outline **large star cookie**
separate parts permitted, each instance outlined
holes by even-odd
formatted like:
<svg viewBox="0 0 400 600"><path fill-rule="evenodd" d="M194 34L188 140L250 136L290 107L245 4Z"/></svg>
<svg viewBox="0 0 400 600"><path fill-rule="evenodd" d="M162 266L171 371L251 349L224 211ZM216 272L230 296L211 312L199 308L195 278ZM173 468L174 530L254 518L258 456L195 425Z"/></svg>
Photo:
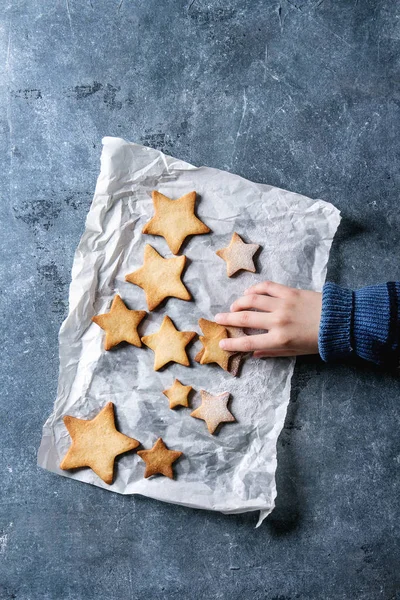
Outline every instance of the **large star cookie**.
<svg viewBox="0 0 400 600"><path fill-rule="evenodd" d="M191 416L205 421L210 433L213 434L221 423L230 422L234 422L235 418L227 407L230 395L227 391L219 395L212 395L208 392L204 390L201 390L202 405L191 413Z"/></svg>
<svg viewBox="0 0 400 600"><path fill-rule="evenodd" d="M178 406L188 407L189 403L188 398L189 394L193 388L189 386L184 385L176 378L172 386L162 392L169 400L169 405L172 410Z"/></svg>
<svg viewBox="0 0 400 600"><path fill-rule="evenodd" d="M157 307L166 297L175 297L184 300L191 300L191 296L181 280L181 276L185 265L186 260L186 256L180 256L175 258L165 259L150 245L146 245L144 253L144 263L142 267L135 271L125 276L125 280L142 288L145 292L147 304L150 311Z"/></svg>
<svg viewBox="0 0 400 600"><path fill-rule="evenodd" d="M146 311L141 311L129 310L124 303L119 295L116 295L113 300L110 311L93 317L92 321L101 327L106 333L104 346L106 351L111 349L111 348L124 341L141 348L141 343L137 328L140 323L146 315Z"/></svg>
<svg viewBox="0 0 400 600"><path fill-rule="evenodd" d="M82 467L90 467L106 484L111 484L113 479L114 461L116 456L138 447L140 442L121 433L116 430L114 418L114 404L110 402L91 420L85 420L66 415L63 420L72 440L72 444L60 465L60 469L67 470Z"/></svg>
<svg viewBox="0 0 400 600"><path fill-rule="evenodd" d="M161 474L170 478L173 479L174 475L173 472L172 465L183 453L179 451L168 450L162 438L158 438L151 450L141 450L136 453L142 458L146 465L144 476L146 478L156 474Z"/></svg>
<svg viewBox="0 0 400 600"><path fill-rule="evenodd" d="M245 243L237 233L233 233L231 240L228 246L216 251L216 254L224 260L225 260L227 267L227 274L229 278L238 271L241 270L246 270L252 272L256 271L253 260L253 257L259 248L258 244Z"/></svg>
<svg viewBox="0 0 400 600"><path fill-rule="evenodd" d="M158 235L164 237L170 249L174 255L178 253L183 242L187 236L207 233L211 230L196 216L194 212L196 197L196 192L192 192L188 193L176 200L171 199L157 191L153 191L152 196L155 212L154 216L151 219L144 227L142 231L145 234L149 234Z"/></svg>
<svg viewBox="0 0 400 600"><path fill-rule="evenodd" d="M157 371L169 362L175 362L188 367L190 363L185 350L186 345L195 337L196 332L192 331L180 331L176 329L171 319L166 315L158 332L143 337L142 342L154 351L155 355L154 370Z"/></svg>
<svg viewBox="0 0 400 600"><path fill-rule="evenodd" d="M195 360L201 364L217 363L222 369L229 371L229 359L236 353L223 350L219 345L220 341L228 337L228 332L226 328L214 322L201 318L198 322L205 336L198 337L203 345L203 349L196 355Z"/></svg>

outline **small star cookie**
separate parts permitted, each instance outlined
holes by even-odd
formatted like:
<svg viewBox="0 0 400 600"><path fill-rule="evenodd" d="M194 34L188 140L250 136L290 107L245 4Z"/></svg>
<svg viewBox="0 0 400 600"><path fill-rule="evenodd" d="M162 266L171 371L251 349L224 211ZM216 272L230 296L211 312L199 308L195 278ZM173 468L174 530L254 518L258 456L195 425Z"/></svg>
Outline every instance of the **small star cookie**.
<svg viewBox="0 0 400 600"><path fill-rule="evenodd" d="M219 395L213 395L204 390L201 391L202 404L195 410L191 414L192 417L204 420L210 433L213 434L221 423L230 422L234 422L235 418L227 407L230 395L227 391Z"/></svg>
<svg viewBox="0 0 400 600"><path fill-rule="evenodd" d="M256 253L260 246L256 244L245 243L237 233L233 233L229 246L216 251L216 254L226 262L227 268L227 274L229 278L238 271L241 270L246 270L252 272L256 271L253 260L254 253Z"/></svg>
<svg viewBox="0 0 400 600"><path fill-rule="evenodd" d="M190 363L185 350L186 345L196 336L196 332L192 331L180 331L176 329L171 319L166 315L158 332L142 337L142 342L154 351L155 355L154 370L157 371L169 362L175 362L188 367Z"/></svg>
<svg viewBox="0 0 400 600"><path fill-rule="evenodd" d="M144 227L142 231L145 234L149 234L158 235L164 237L172 253L177 255L183 242L187 236L207 233L211 230L195 215L194 211L196 199L196 191L188 193L176 200L171 199L157 191L153 191L152 196L155 212L154 216Z"/></svg>
<svg viewBox="0 0 400 600"><path fill-rule="evenodd" d="M172 410L178 406L188 407L189 405L188 396L192 389L192 386L185 386L177 379L176 378L172 386L162 392L169 400L169 405Z"/></svg>
<svg viewBox="0 0 400 600"><path fill-rule="evenodd" d="M137 331L138 326L146 315L146 311L141 311L129 310L124 303L119 295L116 295L113 300L110 311L93 317L92 321L106 331L105 342L104 344L105 350L109 350L113 347L124 341L141 348L141 343L139 335Z"/></svg>
<svg viewBox="0 0 400 600"><path fill-rule="evenodd" d="M198 322L205 336L198 337L203 345L203 349L196 355L195 360L201 364L217 363L224 370L228 371L229 361L230 357L237 353L226 351L219 347L219 342L229 336L226 328L214 322L201 318Z"/></svg>
<svg viewBox="0 0 400 600"><path fill-rule="evenodd" d="M161 474L172 479L174 478L172 465L183 453L180 451L168 450L162 438L158 438L151 450L143 450L136 452L146 464L144 476L146 478L156 474Z"/></svg>
<svg viewBox="0 0 400 600"><path fill-rule="evenodd" d="M114 404L110 402L91 420L85 420L69 416L64 416L63 420L72 440L72 444L60 465L60 469L67 470L82 467L90 467L106 484L111 484L113 480L114 462L116 456L138 447L140 442L117 431L114 418Z"/></svg>
<svg viewBox="0 0 400 600"><path fill-rule="evenodd" d="M181 280L181 276L185 265L186 260L186 256L180 256L175 258L165 259L150 245L146 245L144 253L144 263L142 267L135 271L125 276L125 280L142 288L145 292L147 304L150 311L154 309L167 297L174 297L184 300L191 300L191 296Z"/></svg>

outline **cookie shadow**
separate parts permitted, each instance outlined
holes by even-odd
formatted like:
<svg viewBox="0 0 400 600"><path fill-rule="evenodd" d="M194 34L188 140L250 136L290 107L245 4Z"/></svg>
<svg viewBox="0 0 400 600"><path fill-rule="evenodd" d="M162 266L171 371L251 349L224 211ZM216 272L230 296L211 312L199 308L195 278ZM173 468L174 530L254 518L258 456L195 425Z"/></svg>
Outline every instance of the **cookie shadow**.
<svg viewBox="0 0 400 600"><path fill-rule="evenodd" d="M260 255L263 249L263 245L259 245L259 247L253 257L254 264L255 268L255 273L260 273L261 269L261 266Z"/></svg>
<svg viewBox="0 0 400 600"><path fill-rule="evenodd" d="M346 216L342 216L342 219L335 236L331 247L327 272L327 280L330 280L340 282L341 278L343 260L342 259L342 253L344 244L353 238L357 236L365 234L368 230L365 226L354 220Z"/></svg>
<svg viewBox="0 0 400 600"><path fill-rule="evenodd" d="M296 434L301 428L297 419L298 403L298 396L307 383L315 374L315 366L321 362L319 358L314 356L298 357L292 380L290 399L284 424L277 443L277 463L276 478L277 494L275 508L265 521L265 525L272 535L279 537L295 531L301 526L302 516L306 502L306 498L302 492L304 486L301 473L294 449L296 445Z"/></svg>
<svg viewBox="0 0 400 600"><path fill-rule="evenodd" d="M189 251L190 249L189 247L194 237L198 237L196 236L203 237L212 234L212 230L210 229L211 230L207 233L201 234L195 234L187 236L184 241L183 241L179 251L178 255L183 255L183 253L186 257L186 261L190 260L185 251Z"/></svg>

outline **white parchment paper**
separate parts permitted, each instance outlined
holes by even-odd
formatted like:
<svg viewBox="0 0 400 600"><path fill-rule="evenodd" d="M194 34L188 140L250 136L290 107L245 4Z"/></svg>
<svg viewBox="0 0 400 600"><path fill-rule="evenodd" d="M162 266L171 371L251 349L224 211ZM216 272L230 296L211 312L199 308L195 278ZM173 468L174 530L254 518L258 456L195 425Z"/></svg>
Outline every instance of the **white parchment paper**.
<svg viewBox="0 0 400 600"><path fill-rule="evenodd" d="M53 412L45 424L37 464L53 472L124 494L140 494L161 500L193 507L235 513L258 510L265 516L273 509L275 496L276 442L283 425L289 398L294 359L247 360L236 379L215 365L199 365L192 360L202 346L198 340L189 348L192 367L171 364L160 372L153 371L154 354L150 349L122 345L107 353L103 348L103 331L91 321L91 316L108 311L115 293L119 293L130 309L147 310L143 289L125 282L124 276L142 266L145 243L150 243L162 256L171 257L164 238L141 234L142 227L153 214L151 193L155 188L173 199L196 189L198 215L212 230L212 234L190 237L181 250L189 260L183 279L195 302L170 299L147 316L139 331L143 335L157 331L164 315L169 314L178 329L199 331L199 317L210 319L218 312L229 310L230 305L250 284L268 279L299 288L322 290L330 247L340 220L339 211L330 204L266 185L252 183L236 175L206 167L197 168L155 150L108 136L103 141L100 173L83 235L75 254L69 300L69 313L60 330L60 369L58 391ZM89 468L66 473L58 467L71 442L61 418L67 414L87 419L93 418L109 400L115 404L117 423L120 431L139 440L148 450L160 435L170 448L184 451L184 455L175 465L175 481L162 476L144 479L144 463L133 451L117 460L114 484L107 486ZM224 425L216 436L209 435L204 422L190 417L190 412L200 404L200 388L215 394L227 391L231 394L230 409L238 421ZM228 244L234 230L247 241L262 245L255 274L244 272L230 279L226 275L226 265L214 252ZM171 386L175 377L195 389L191 409L171 410L162 390Z"/></svg>

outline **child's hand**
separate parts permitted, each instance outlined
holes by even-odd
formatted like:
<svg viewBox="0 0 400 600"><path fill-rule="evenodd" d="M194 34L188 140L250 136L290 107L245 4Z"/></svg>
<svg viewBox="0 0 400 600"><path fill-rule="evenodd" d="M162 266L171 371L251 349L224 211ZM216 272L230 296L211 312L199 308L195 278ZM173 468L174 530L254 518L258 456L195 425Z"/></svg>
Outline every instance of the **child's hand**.
<svg viewBox="0 0 400 600"><path fill-rule="evenodd" d="M235 301L230 307L231 313L223 313L215 315L215 320L218 324L247 328L267 330L265 333L236 338L223 339L220 343L221 348L231 351L254 352L252 356L259 357L290 356L312 354L318 354L318 336L322 304L322 297L321 293L290 288L280 284L267 281L255 285L244 291L244 295Z"/></svg>

